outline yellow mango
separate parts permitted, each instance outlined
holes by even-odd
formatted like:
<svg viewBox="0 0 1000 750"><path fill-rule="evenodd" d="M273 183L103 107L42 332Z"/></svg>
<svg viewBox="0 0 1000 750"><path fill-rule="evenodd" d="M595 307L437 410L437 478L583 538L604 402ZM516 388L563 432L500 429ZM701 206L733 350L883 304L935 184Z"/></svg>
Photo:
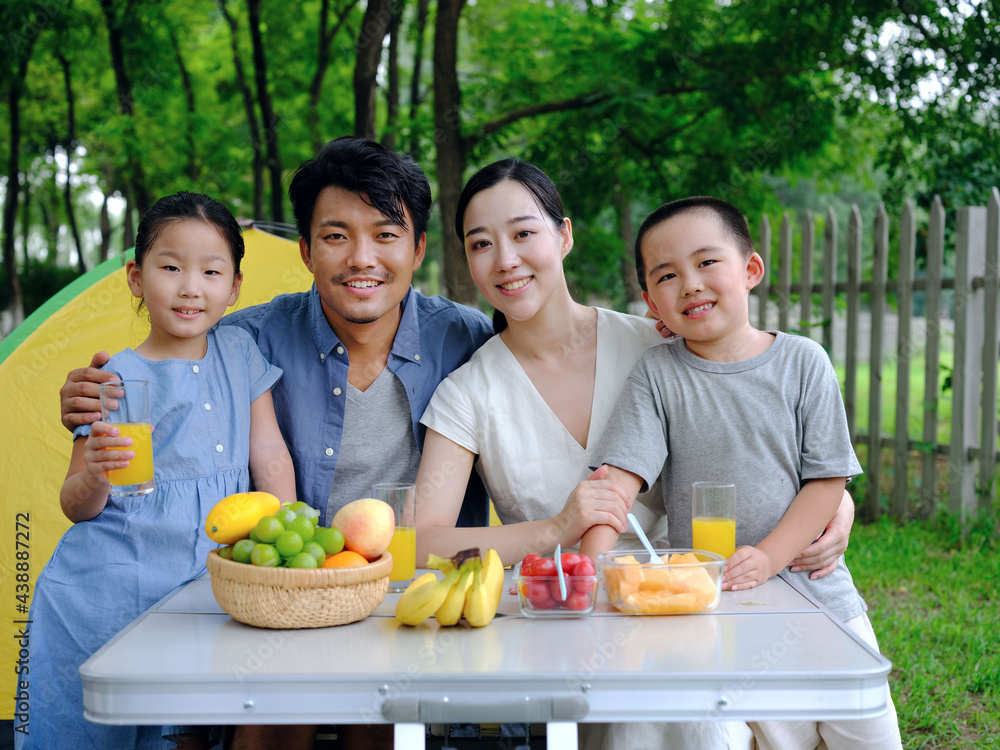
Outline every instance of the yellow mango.
<svg viewBox="0 0 1000 750"><path fill-rule="evenodd" d="M248 492L234 494L222 499L215 505L206 518L205 531L209 538L221 544L232 544L248 536L251 528L264 516L272 515L280 509L280 500L272 494L264 492Z"/></svg>

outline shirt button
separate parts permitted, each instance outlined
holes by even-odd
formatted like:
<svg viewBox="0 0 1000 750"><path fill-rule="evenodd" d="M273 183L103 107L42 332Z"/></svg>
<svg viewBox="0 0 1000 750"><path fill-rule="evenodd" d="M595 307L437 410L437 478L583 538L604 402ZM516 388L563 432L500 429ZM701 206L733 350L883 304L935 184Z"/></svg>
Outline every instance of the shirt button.
<svg viewBox="0 0 1000 750"><path fill-rule="evenodd" d="M338 354L342 354L344 353L344 349L342 346L338 346L336 350Z"/></svg>
<svg viewBox="0 0 1000 750"><path fill-rule="evenodd" d="M321 360L325 360L326 353L320 353L320 355L319 355Z"/></svg>
<svg viewBox="0 0 1000 750"><path fill-rule="evenodd" d="M199 366L197 365L193 365L192 367L192 371L197 374L199 371Z"/></svg>
<svg viewBox="0 0 1000 750"><path fill-rule="evenodd" d="M332 456L334 452L332 448L327 448L325 451L326 455L328 456Z"/></svg>
<svg viewBox="0 0 1000 750"><path fill-rule="evenodd" d="M420 359L420 355L418 354L417 353L414 357L415 361L419 361Z"/></svg>
<svg viewBox="0 0 1000 750"><path fill-rule="evenodd" d="M337 396L341 395L342 392L340 388L338 387L333 389L333 394Z"/></svg>
<svg viewBox="0 0 1000 750"><path fill-rule="evenodd" d="M211 411L212 407L210 403L205 403L204 405L204 409L207 411Z"/></svg>
<svg viewBox="0 0 1000 750"><path fill-rule="evenodd" d="M223 452L224 448L222 444L217 444L215 448L216 452L219 453Z"/></svg>

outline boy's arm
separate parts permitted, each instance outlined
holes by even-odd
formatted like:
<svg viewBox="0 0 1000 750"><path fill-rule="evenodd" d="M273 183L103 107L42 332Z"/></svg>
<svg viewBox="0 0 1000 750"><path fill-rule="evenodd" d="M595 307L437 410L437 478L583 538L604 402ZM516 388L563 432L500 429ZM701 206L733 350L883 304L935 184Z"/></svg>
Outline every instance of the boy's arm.
<svg viewBox="0 0 1000 750"><path fill-rule="evenodd" d="M593 526L582 536L580 546L580 553L589 555L595 561L598 553L613 549L620 533L611 526L601 524ZM614 466L601 465L592 477L598 474L602 468L606 468L608 472L604 480L617 486L619 490L627 499L627 505L631 508L643 484L643 480L637 475Z"/></svg>
<svg viewBox="0 0 1000 750"><path fill-rule="evenodd" d="M723 587L734 591L752 588L761 584L785 568L813 540L817 537L837 511L842 501L846 477L807 480L793 500L781 520L770 534L755 547L745 546L738 548L726 562L724 569Z"/></svg>
<svg viewBox="0 0 1000 750"><path fill-rule="evenodd" d="M791 572L810 571L810 580L816 580L832 573L836 568L849 543L851 531L855 515L854 501L849 492L845 490L838 511L828 524L822 534L799 555L792 561Z"/></svg>
<svg viewBox="0 0 1000 750"><path fill-rule="evenodd" d="M272 493L283 502L294 502L296 498L295 476L292 461L276 420L271 393L269 389L250 404L250 445L249 468L256 490Z"/></svg>

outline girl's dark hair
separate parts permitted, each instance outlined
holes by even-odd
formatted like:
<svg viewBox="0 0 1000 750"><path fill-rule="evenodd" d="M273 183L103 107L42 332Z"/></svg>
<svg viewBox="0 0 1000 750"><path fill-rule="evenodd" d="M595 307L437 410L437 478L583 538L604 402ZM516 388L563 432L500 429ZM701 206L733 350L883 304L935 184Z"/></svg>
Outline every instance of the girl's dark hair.
<svg viewBox="0 0 1000 750"><path fill-rule="evenodd" d="M564 227L564 212L562 200L554 183L541 169L516 157L512 157L495 162L479 170L466 184L459 198L455 220L455 230L461 242L465 242L464 219L467 208L473 197L482 191L493 187L507 180L517 182L530 191L541 208L549 216L558 231ZM495 311L493 317L494 330L497 334L507 327L507 322L503 313Z"/></svg>
<svg viewBox="0 0 1000 750"><path fill-rule="evenodd" d="M174 222L185 220L200 220L212 225L228 244L236 273L240 272L241 261L245 252L245 247L241 228L232 214L223 204L206 195L183 191L161 198L143 215L138 227L135 243L135 261L137 266L141 267L147 253L165 227Z"/></svg>
<svg viewBox="0 0 1000 750"><path fill-rule="evenodd" d="M431 206L431 190L424 172L410 157L392 152L377 142L360 137L344 136L328 142L316 157L301 163L289 185L289 197L293 207L298 233L311 248L311 226L318 194L327 187L337 187L362 196L367 203L401 226L406 226L404 207L408 208L412 219L415 249L427 228Z"/></svg>
<svg viewBox="0 0 1000 750"><path fill-rule="evenodd" d="M702 212L715 216L731 239L735 242L746 260L754 253L754 244L745 217L734 205L720 199L703 196L696 196L670 202L661 206L652 212L643 222L637 235L634 246L636 269L640 285L643 291L648 291L645 276L645 262L641 248L644 235L656 226L676 216L690 212Z"/></svg>

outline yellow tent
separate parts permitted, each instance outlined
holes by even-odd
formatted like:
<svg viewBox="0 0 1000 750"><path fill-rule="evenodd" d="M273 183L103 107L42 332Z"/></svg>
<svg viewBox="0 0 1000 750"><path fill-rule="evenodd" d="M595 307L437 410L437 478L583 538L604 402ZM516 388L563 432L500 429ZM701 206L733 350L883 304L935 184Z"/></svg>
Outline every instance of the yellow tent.
<svg viewBox="0 0 1000 750"><path fill-rule="evenodd" d="M0 695L15 697L20 681L30 681L30 673L18 675L20 664L30 667L30 623L26 623L34 582L69 523L60 510L58 494L67 469L72 445L70 434L60 424L59 390L70 370L86 366L94 353L102 349L113 353L142 342L148 332L145 322L136 316L125 278L121 258L107 261L69 285L40 308L0 344L0 390L6 427L0 431L0 502L5 507L0 522L4 542L0 547L0 569L3 573L2 619L9 629L0 642L0 664L5 665L0 680ZM244 281L238 306L242 308L271 300L278 293L307 290L313 280L301 260L295 243L252 229L245 232ZM1 703L0 719L15 719L18 701ZM19 692L31 695L30 683ZM19 636L25 628L28 637Z"/></svg>

